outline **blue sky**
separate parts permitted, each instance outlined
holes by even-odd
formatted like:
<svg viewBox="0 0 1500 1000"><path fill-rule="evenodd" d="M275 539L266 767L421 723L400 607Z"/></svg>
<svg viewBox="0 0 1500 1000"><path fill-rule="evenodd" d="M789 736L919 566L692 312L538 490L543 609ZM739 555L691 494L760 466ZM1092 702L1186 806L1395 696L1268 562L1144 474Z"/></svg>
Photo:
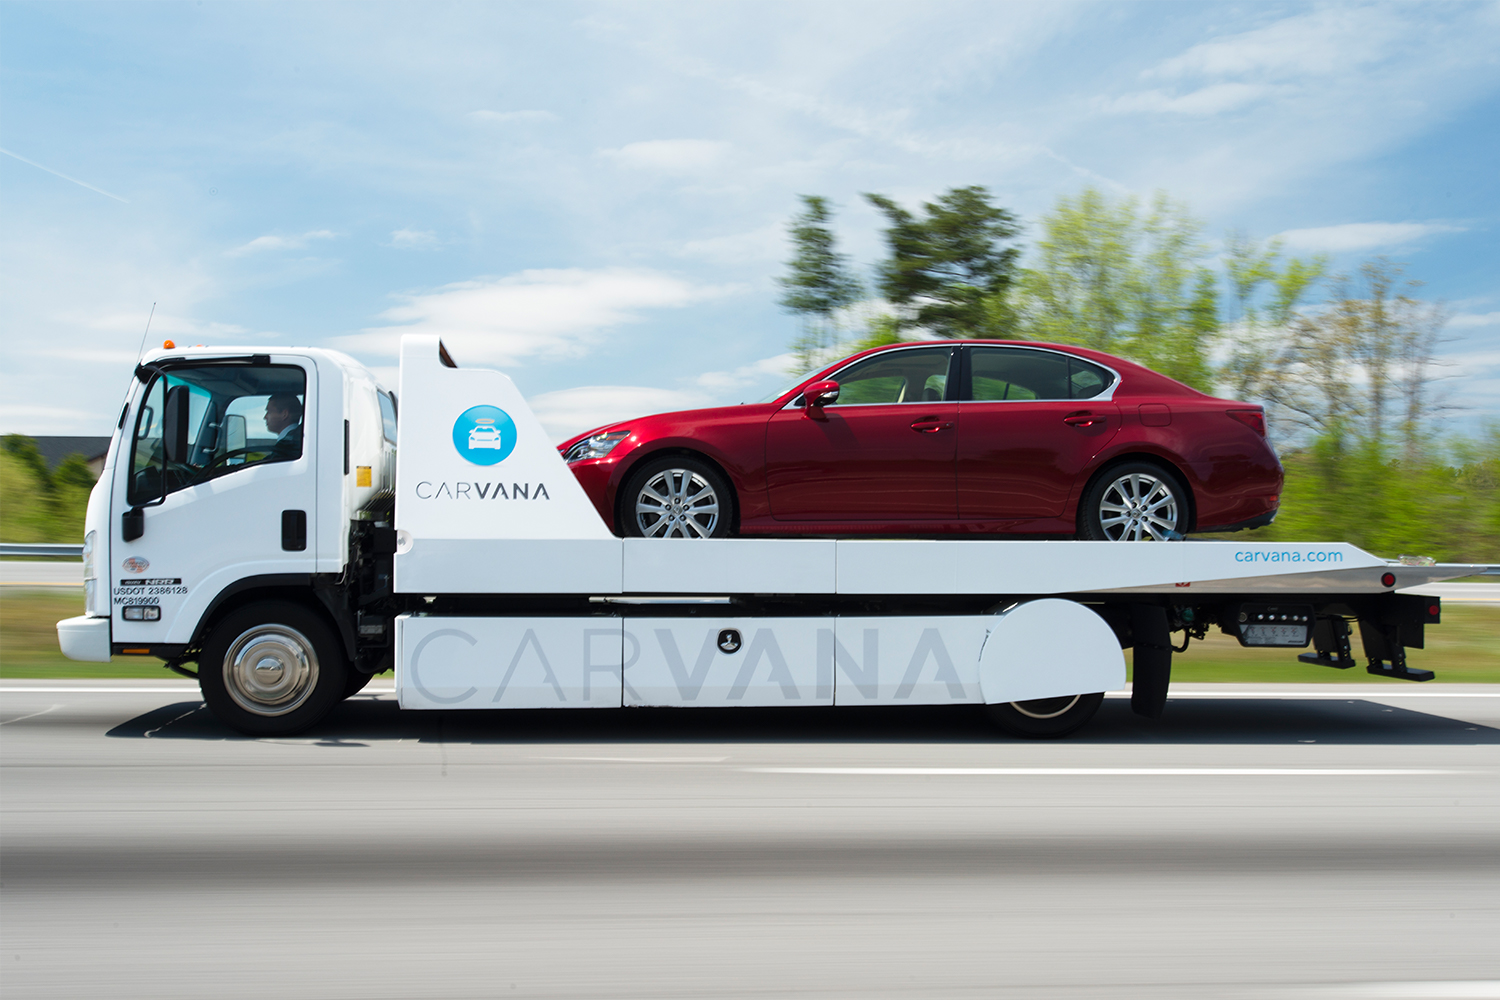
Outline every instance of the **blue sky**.
<svg viewBox="0 0 1500 1000"><path fill-rule="evenodd" d="M787 221L803 192L836 200L846 249L863 265L880 257L879 222L859 192L882 191L912 205L954 185L981 184L1028 222L1088 184L1145 197L1158 188L1189 204L1215 240L1231 229L1284 238L1295 252L1329 251L1342 269L1378 253L1403 262L1449 310L1447 388L1460 430L1500 415L1500 4L583 3L341 5L337 4L0 4L0 308L4 353L0 430L42 434L108 434L153 301L152 342L339 346L390 381L400 332L441 332L460 362L506 369L556 435L641 412L758 398L782 379L797 321L776 307Z"/></svg>

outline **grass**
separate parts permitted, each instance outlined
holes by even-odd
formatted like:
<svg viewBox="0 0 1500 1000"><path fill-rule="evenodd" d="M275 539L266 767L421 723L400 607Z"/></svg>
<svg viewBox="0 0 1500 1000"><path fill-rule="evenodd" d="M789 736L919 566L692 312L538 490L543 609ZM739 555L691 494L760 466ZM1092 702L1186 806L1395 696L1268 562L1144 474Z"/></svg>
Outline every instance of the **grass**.
<svg viewBox="0 0 1500 1000"><path fill-rule="evenodd" d="M39 591L28 591L9 588L0 589L0 678L108 678L112 679L138 677L163 679L179 676L164 668L161 661L153 657L113 657L110 663L87 663L67 660L59 651L55 621L83 614L83 590L80 586Z"/></svg>
<svg viewBox="0 0 1500 1000"><path fill-rule="evenodd" d="M1362 666L1343 670L1298 663L1296 656L1312 649L1251 649L1240 647L1236 639L1214 631L1204 641L1191 643L1187 652L1173 655L1172 680L1185 682L1344 683L1410 683L1372 676L1363 669L1363 658L1357 628L1352 638L1354 652ZM1500 606L1449 605L1442 608L1442 624L1425 628L1426 649L1407 649L1408 666L1435 671L1437 683L1500 683Z"/></svg>
<svg viewBox="0 0 1500 1000"><path fill-rule="evenodd" d="M55 621L83 613L82 588L61 588L50 591L0 590L0 678L175 678L153 657L114 657L110 664L73 662L63 657L57 647ZM1301 664L1295 659L1300 649L1245 649L1229 636L1215 633L1173 658L1173 679L1182 682L1351 683L1377 682L1404 683L1370 676L1361 668L1338 670ZM1407 651L1410 666L1435 670L1438 682L1500 683L1500 607L1451 605L1443 608L1443 623L1426 629L1427 648ZM1353 637L1358 655L1358 636Z"/></svg>

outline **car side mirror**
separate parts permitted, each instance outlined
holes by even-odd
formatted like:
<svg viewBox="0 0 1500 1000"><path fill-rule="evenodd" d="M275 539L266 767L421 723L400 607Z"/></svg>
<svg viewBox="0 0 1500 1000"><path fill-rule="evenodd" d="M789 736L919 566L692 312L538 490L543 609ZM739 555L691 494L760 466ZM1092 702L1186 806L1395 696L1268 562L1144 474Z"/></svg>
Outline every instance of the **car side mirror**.
<svg viewBox="0 0 1500 1000"><path fill-rule="evenodd" d="M840 386L838 382L831 380L823 380L809 384L803 391L805 406L810 409L837 402L840 391Z"/></svg>
<svg viewBox="0 0 1500 1000"><path fill-rule="evenodd" d="M171 462L182 463L187 460L190 398L190 391L187 385L178 385L167 391L163 408L163 448L166 459Z"/></svg>

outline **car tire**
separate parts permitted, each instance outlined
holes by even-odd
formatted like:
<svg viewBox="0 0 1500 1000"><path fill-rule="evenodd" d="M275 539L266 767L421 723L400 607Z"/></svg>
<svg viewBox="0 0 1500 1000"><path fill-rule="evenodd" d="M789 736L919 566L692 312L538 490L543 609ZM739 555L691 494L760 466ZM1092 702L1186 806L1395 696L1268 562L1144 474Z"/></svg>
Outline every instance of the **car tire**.
<svg viewBox="0 0 1500 1000"><path fill-rule="evenodd" d="M719 538L729 536L733 517L734 498L732 489L724 476L705 461L690 456L672 455L645 462L626 479L620 502L620 519L625 537L680 538Z"/></svg>
<svg viewBox="0 0 1500 1000"><path fill-rule="evenodd" d="M1088 488L1081 499L1077 517L1076 538L1083 540L1110 541L1145 541L1178 539L1185 535L1189 520L1188 491L1177 476L1157 463L1133 460L1107 469Z"/></svg>
<svg viewBox="0 0 1500 1000"><path fill-rule="evenodd" d="M1097 711L1104 697L1103 693L1088 694L987 705L986 709L991 721L1012 736L1031 739L1054 739L1069 735L1087 723Z"/></svg>
<svg viewBox="0 0 1500 1000"><path fill-rule="evenodd" d="M254 603L230 613L212 628L203 646L198 673L203 699L215 716L231 728L249 736L285 736L304 731L318 722L345 696L350 670L334 632L322 618L302 605L279 600Z"/></svg>

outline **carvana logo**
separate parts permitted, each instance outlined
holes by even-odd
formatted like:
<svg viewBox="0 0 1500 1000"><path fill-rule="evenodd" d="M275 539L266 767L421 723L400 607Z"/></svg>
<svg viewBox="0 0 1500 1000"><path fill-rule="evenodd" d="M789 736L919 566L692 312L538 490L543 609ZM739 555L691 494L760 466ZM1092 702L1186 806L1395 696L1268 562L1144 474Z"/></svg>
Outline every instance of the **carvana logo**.
<svg viewBox="0 0 1500 1000"><path fill-rule="evenodd" d="M494 406L478 405L464 411L455 422L452 434L453 443L459 454L471 463L488 466L499 463L511 454L517 442L517 429L511 417L504 411Z"/></svg>

